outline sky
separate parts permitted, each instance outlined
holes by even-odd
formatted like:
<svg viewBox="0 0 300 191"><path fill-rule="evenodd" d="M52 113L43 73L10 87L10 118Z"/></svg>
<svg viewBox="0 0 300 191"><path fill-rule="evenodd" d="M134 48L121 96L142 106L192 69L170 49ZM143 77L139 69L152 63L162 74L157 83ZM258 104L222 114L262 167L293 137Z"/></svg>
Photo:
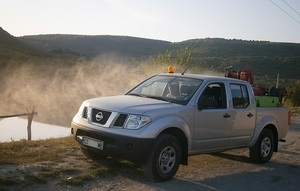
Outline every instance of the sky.
<svg viewBox="0 0 300 191"><path fill-rule="evenodd" d="M106 35L116 35L137 37L175 42L179 42L191 39L214 38L236 39L262 41L300 43L300 0L0 0L0 26L10 34L17 37L29 35L50 34Z"/></svg>

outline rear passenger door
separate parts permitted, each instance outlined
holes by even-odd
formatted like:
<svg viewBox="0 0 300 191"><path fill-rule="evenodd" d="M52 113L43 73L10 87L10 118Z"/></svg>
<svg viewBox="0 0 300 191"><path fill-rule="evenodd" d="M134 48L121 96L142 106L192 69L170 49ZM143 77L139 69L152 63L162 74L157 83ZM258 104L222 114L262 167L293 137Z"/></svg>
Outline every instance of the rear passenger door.
<svg viewBox="0 0 300 191"><path fill-rule="evenodd" d="M232 127L230 137L229 146L246 146L250 141L252 137L254 131L255 125L255 114L256 108L255 103L251 103L250 94L249 89L248 89L246 84L231 83L230 85L230 89L232 104L231 103L232 111Z"/></svg>

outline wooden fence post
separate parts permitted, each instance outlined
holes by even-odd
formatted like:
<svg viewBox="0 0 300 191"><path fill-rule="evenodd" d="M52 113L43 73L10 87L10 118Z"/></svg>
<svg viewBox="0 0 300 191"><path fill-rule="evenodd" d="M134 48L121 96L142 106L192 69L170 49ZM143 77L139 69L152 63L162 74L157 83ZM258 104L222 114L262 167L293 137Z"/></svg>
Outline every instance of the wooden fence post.
<svg viewBox="0 0 300 191"><path fill-rule="evenodd" d="M32 112L29 112L29 111L26 107L27 113L17 114L2 116L0 116L0 119L5 118L15 117L24 116L28 116L27 132L28 136L28 139L30 142L31 138L31 126L33 118L34 115L39 114L33 110L35 109L33 107Z"/></svg>
<svg viewBox="0 0 300 191"><path fill-rule="evenodd" d="M33 108L31 113L30 114L27 108L28 120L27 131L28 137L28 141L31 141L31 126L34 114L34 108Z"/></svg>

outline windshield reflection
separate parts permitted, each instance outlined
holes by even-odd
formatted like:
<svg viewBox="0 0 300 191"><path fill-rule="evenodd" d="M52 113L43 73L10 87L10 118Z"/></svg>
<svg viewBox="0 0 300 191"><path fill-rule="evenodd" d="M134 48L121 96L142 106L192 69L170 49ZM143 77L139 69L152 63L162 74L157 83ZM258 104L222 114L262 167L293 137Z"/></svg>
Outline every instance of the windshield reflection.
<svg viewBox="0 0 300 191"><path fill-rule="evenodd" d="M202 80L198 79L190 78L183 76L158 75L156 75L146 80L138 85L125 95L130 95L144 97L166 101L179 104L186 105L190 100L194 94L201 84Z"/></svg>

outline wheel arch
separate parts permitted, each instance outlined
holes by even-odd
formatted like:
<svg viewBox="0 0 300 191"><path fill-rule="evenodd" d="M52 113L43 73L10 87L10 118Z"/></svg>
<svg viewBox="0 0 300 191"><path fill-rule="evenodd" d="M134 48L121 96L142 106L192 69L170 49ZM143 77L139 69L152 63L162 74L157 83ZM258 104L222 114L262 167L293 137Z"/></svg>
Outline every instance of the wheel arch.
<svg viewBox="0 0 300 191"><path fill-rule="evenodd" d="M252 138L249 144L248 145L249 148L253 147L259 138L261 134L264 129L268 129L271 130L274 136L274 140L275 144L274 147L274 151L277 151L278 149L278 128L277 130L278 125L277 121L274 117L270 115L266 115L258 121L256 126L255 127L254 133Z"/></svg>
<svg viewBox="0 0 300 191"><path fill-rule="evenodd" d="M162 131L160 134L168 134L172 135L178 139L181 145L182 151L182 158L180 164L187 165L188 163L188 142L187 138L185 134L181 129L175 127L171 127Z"/></svg>

